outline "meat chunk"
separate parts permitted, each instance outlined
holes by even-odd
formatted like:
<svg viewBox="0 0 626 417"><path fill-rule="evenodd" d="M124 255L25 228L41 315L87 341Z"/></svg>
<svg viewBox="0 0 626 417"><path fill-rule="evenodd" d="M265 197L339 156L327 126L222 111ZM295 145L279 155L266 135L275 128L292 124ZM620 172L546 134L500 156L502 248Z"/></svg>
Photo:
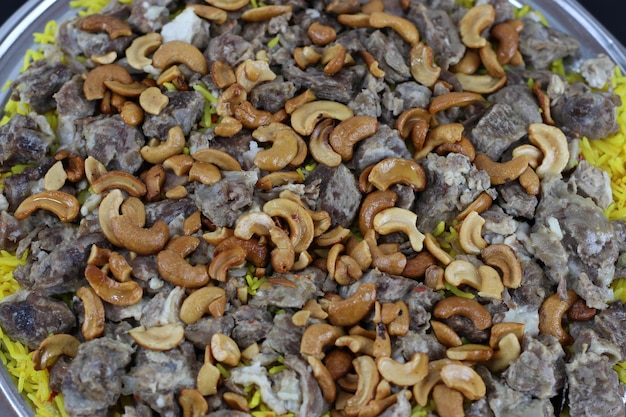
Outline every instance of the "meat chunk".
<svg viewBox="0 0 626 417"><path fill-rule="evenodd" d="M127 125L119 115L109 117L97 118L83 127L82 134L85 141L85 147L87 155L93 157L106 166L107 170L120 170L132 173L138 170L144 160L139 153L140 149L145 143L144 137L138 128Z"/></svg>
<svg viewBox="0 0 626 417"><path fill-rule="evenodd" d="M123 56L124 52L130 44L133 38L130 36L122 36L112 40L106 32L102 32L92 33L78 29L79 16L65 20L60 24L57 33L57 43L65 53L74 58L81 56L90 57L96 55L103 55L114 51L118 53L118 56Z"/></svg>
<svg viewBox="0 0 626 417"><path fill-rule="evenodd" d="M422 163L427 175L427 189L419 193L415 208L418 218L417 226L421 232L432 232L442 220L449 225L457 214L477 198L480 193L490 190L490 180L485 171L477 170L464 155L452 153L444 157L430 153Z"/></svg>
<svg viewBox="0 0 626 417"><path fill-rule="evenodd" d="M195 387L197 371L195 353L191 344L184 342L176 348L165 351L156 351L140 348L137 353L136 363L128 373L122 377L124 395L135 395L139 397L155 411L164 416L178 416L177 394L183 389Z"/></svg>
<svg viewBox="0 0 626 417"><path fill-rule="evenodd" d="M284 78L288 81L292 82L296 87L313 90L317 98L322 99L347 103L353 98L361 78L354 70L344 69L336 74L332 75L326 74L321 70L311 66L304 71L291 62L284 65L282 69Z"/></svg>
<svg viewBox="0 0 626 417"><path fill-rule="evenodd" d="M602 89L610 80L614 73L616 64L605 54L600 53L598 56L586 60L581 64L580 71L590 87L598 89Z"/></svg>
<svg viewBox="0 0 626 417"><path fill-rule="evenodd" d="M544 334L536 338L525 336L521 354L507 369L502 376L509 386L517 391L525 393L537 398L546 399L554 397L564 385L564 360L565 352L556 338L552 335Z"/></svg>
<svg viewBox="0 0 626 417"><path fill-rule="evenodd" d="M157 115L147 114L144 122L142 126L143 132L146 137L164 140L167 138L168 132L173 126L180 126L184 134L188 136L192 129L201 118L204 112L204 107L205 101L203 97L199 92L193 91L169 91L165 93L169 100L168 105Z"/></svg>
<svg viewBox="0 0 626 417"><path fill-rule="evenodd" d="M385 73L384 77L387 82L391 84L398 84L409 79L411 75L410 70L404 58L403 54L395 44L391 38L387 36L381 31L377 30L369 35L364 42L367 51L371 53L376 59L380 67Z"/></svg>
<svg viewBox="0 0 626 417"><path fill-rule="evenodd" d="M235 310L230 316L234 321L235 326L232 332L232 336L239 346L244 348L249 346L254 343L259 341L266 337L272 328L272 314L264 308L260 308L249 305L243 305Z"/></svg>
<svg viewBox="0 0 626 417"><path fill-rule="evenodd" d="M136 32L145 33L158 32L169 20L170 13L165 6L156 2L140 1L142 2L133 2L131 13L129 17L128 22Z"/></svg>
<svg viewBox="0 0 626 417"><path fill-rule="evenodd" d="M210 65L211 64L216 61L222 61L227 63L234 68L239 64L248 59L254 59L254 52L252 46L252 44L240 36L232 33L225 33L219 36L212 37L206 50L205 51L205 56Z"/></svg>
<svg viewBox="0 0 626 417"><path fill-rule="evenodd" d="M569 387L568 394L570 414L573 417L582 417L601 416L612 417L622 416L626 413L623 400L623 387L618 378L617 373L613 371L607 357L590 352L576 354L571 362L566 365L567 378Z"/></svg>
<svg viewBox="0 0 626 417"><path fill-rule="evenodd" d="M319 164L307 178L307 185L320 180L319 197L315 210L326 210L330 215L334 226L340 225L348 229L355 218L359 208L361 196L356 179L352 172L343 163L336 167L329 167L323 164Z"/></svg>
<svg viewBox="0 0 626 417"><path fill-rule="evenodd" d="M250 93L249 100L256 107L267 111L271 113L276 113L284 107L286 101L294 96L297 90L296 86L291 82L286 82L274 81L257 85Z"/></svg>
<svg viewBox="0 0 626 417"><path fill-rule="evenodd" d="M411 155L404 140L400 137L398 131L391 128L385 125L381 124L375 134L358 143L353 158L355 162L358 174L368 167L386 158L401 158L410 159Z"/></svg>
<svg viewBox="0 0 626 417"><path fill-rule="evenodd" d="M538 203L538 199L537 196L531 195L526 192L519 183L520 182L512 181L497 187L498 195L498 205L508 214L515 217L523 217L529 219L534 218L536 207Z"/></svg>
<svg viewBox="0 0 626 417"><path fill-rule="evenodd" d="M621 357L626 359L626 329L621 324L626 318L626 305L620 301L611 303L608 308L601 311L594 317L593 326L594 330L602 337L611 341L621 349Z"/></svg>
<svg viewBox="0 0 626 417"><path fill-rule="evenodd" d="M309 299L322 295L310 278L306 272L302 271L301 273L274 274L272 277L284 279L294 284L281 284L280 282L260 288L254 297L249 301L249 305L262 308L269 306L275 306L281 308L302 308Z"/></svg>
<svg viewBox="0 0 626 417"><path fill-rule="evenodd" d="M132 348L127 344L108 338L99 338L80 344L77 355L71 363L62 384L62 390L64 397L66 410L71 417L83 417L99 415L105 415L110 407L116 403L122 391L122 377L124 370L131 360Z"/></svg>
<svg viewBox="0 0 626 417"><path fill-rule="evenodd" d="M76 319L73 313L63 302L31 291L20 290L0 302L0 326L13 340L17 340L31 349L36 349L43 340L51 334L68 333L76 326Z"/></svg>
<svg viewBox="0 0 626 417"><path fill-rule="evenodd" d="M267 334L266 338L262 345L262 351L267 352L276 352L282 355L299 355L301 338L304 331L304 327L294 325L292 319L293 315L288 313L275 315L271 329Z"/></svg>
<svg viewBox="0 0 626 417"><path fill-rule="evenodd" d="M488 109L478 122L475 127L471 129L470 140L478 152L484 153L492 159L496 161L500 160L504 152L514 143L527 134L528 125L509 104L503 103L496 103Z"/></svg>
<svg viewBox="0 0 626 417"><path fill-rule="evenodd" d="M578 51L579 47L579 43L572 37L554 28L546 26L541 22L528 18L523 18L524 28L520 35L519 49L528 64L537 69L547 69L552 62L558 59L566 57Z"/></svg>
<svg viewBox="0 0 626 417"><path fill-rule="evenodd" d="M325 401L320 388L312 373L306 363L297 355L285 355L285 365L292 370L296 372L299 383L299 388L302 398L300 406L297 415L304 416L321 416L328 412L329 404Z"/></svg>
<svg viewBox="0 0 626 417"><path fill-rule="evenodd" d="M576 192L582 196L591 198L600 208L605 209L613 202L613 198L609 176L607 172L599 168L590 165L588 161L582 159L579 163L569 179L568 183L573 186Z"/></svg>
<svg viewBox="0 0 626 417"><path fill-rule="evenodd" d="M203 215L207 217L212 223L218 226L234 227L237 219L250 207L253 202L253 194L258 177L258 174L254 171L233 171L229 172L223 172L223 176L220 181L209 186L196 182L193 196L197 205L201 210Z"/></svg>
<svg viewBox="0 0 626 417"><path fill-rule="evenodd" d="M26 71L20 74L13 83L11 88L13 100L29 104L36 113L43 114L56 108L56 102L53 96L66 82L70 80L73 74L69 66L54 58L45 58L32 62Z"/></svg>
<svg viewBox="0 0 626 417"><path fill-rule="evenodd" d="M219 333L231 336L235 323L232 316L223 316L219 318L209 317L203 317L198 321L185 327L185 338L196 346L202 349L209 345L214 334ZM239 346L248 346L239 344ZM235 339L239 343L239 340Z"/></svg>
<svg viewBox="0 0 626 417"><path fill-rule="evenodd" d="M26 164L37 163L43 159L47 154L54 139L54 135L44 118L38 116L35 118L18 114L11 118L10 122L0 127L0 171L6 171L10 167L16 164Z"/></svg>

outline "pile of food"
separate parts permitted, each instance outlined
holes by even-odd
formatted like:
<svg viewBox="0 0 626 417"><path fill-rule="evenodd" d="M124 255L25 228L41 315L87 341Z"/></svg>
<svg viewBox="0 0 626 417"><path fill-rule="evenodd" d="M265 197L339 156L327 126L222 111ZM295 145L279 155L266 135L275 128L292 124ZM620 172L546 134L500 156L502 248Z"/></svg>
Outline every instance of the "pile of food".
<svg viewBox="0 0 626 417"><path fill-rule="evenodd" d="M408 416L624 416L625 344L626 239L625 142L622 102L626 87L614 63L604 55L581 60L577 40L552 28L530 8L516 9L506 0L302 1L263 3L247 0L208 0L204 3L170 0L114 1L50 26L42 47L10 86L11 96L0 127L0 250L2 359L41 416Z"/></svg>

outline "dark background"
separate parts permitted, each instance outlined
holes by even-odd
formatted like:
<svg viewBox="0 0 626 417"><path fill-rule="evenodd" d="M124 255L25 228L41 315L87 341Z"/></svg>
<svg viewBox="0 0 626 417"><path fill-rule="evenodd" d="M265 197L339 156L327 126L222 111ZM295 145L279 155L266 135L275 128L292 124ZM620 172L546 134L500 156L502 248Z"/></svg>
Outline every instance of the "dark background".
<svg viewBox="0 0 626 417"><path fill-rule="evenodd" d="M584 6L624 45L626 45L626 2L623 0L578 0ZM20 6L26 1L22 0L1 0L3 5L0 9L0 20L3 22Z"/></svg>

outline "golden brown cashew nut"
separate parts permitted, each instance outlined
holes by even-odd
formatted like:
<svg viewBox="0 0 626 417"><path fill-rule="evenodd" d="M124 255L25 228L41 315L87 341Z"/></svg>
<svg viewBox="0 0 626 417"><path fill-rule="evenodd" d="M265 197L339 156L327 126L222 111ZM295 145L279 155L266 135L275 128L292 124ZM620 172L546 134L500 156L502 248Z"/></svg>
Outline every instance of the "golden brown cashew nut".
<svg viewBox="0 0 626 417"><path fill-rule="evenodd" d="M113 232L111 224L111 219L120 215L120 208L124 200L124 199L121 189L114 189L103 198L98 209L98 219L102 232L109 242L116 246L121 246L121 244Z"/></svg>
<svg viewBox="0 0 626 417"><path fill-rule="evenodd" d="M335 167L340 165L342 161L342 156L334 150L329 141L330 134L334 128L334 123L332 119L324 119L316 125L309 139L309 151L312 157L319 163L321 163L330 167Z"/></svg>
<svg viewBox="0 0 626 417"><path fill-rule="evenodd" d="M480 214L485 211L490 207L493 202L492 198L487 192L483 192L458 215L455 220L460 221L464 220L471 211L475 211Z"/></svg>
<svg viewBox="0 0 626 417"><path fill-rule="evenodd" d="M432 391L432 397L434 402L437 415L441 417L465 417L463 396L459 391L449 388L444 384L436 384Z"/></svg>
<svg viewBox="0 0 626 417"><path fill-rule="evenodd" d="M169 129L167 140L161 142L155 146L149 146L147 145L141 148L140 152L144 160L153 164L158 164L162 163L168 158L182 153L186 143L184 134L180 126L177 125Z"/></svg>
<svg viewBox="0 0 626 417"><path fill-rule="evenodd" d="M340 327L321 322L317 322L312 324L306 328L301 339L300 352L302 355L309 356L313 356L323 360L325 354L324 349L330 346L334 346L337 339L345 334L344 330Z"/></svg>
<svg viewBox="0 0 626 417"><path fill-rule="evenodd" d="M364 283L359 286L354 294L350 297L343 300L337 300L331 301L327 311L330 323L337 326L351 326L356 324L366 316L372 309L376 300L376 288L374 284L370 283Z"/></svg>
<svg viewBox="0 0 626 417"><path fill-rule="evenodd" d="M266 6L252 8L247 10L242 13L241 18L243 21L254 22L260 22L269 20L275 17L283 15L292 12L292 5L268 5Z"/></svg>
<svg viewBox="0 0 626 417"><path fill-rule="evenodd" d="M494 25L491 30L491 35L498 41L497 58L498 62L502 65L508 64L515 55L518 50L519 42L519 33L511 23L507 21Z"/></svg>
<svg viewBox="0 0 626 417"><path fill-rule="evenodd" d="M169 323L161 326L155 326L148 328L141 326L129 330L128 333L135 341L139 345L147 349L159 351L165 351L175 348L184 339L184 329L182 325Z"/></svg>
<svg viewBox="0 0 626 417"><path fill-rule="evenodd" d="M476 168L486 171L489 176L492 185L500 185L516 179L525 171L528 166L528 158L523 155L512 159L506 162L498 162L491 160L491 158L485 154L481 153L477 153L474 162Z"/></svg>
<svg viewBox="0 0 626 417"><path fill-rule="evenodd" d="M487 71L488 74L497 79L502 78L506 76L506 71L499 62L496 52L492 47L491 43L487 43L487 44L479 49L479 54L481 58L481 62Z"/></svg>
<svg viewBox="0 0 626 417"><path fill-rule="evenodd" d="M314 47L310 46L304 46L295 48L293 54L294 60L300 69L304 70L309 66L317 64L320 60L322 56ZM287 112L291 113L288 109Z"/></svg>
<svg viewBox="0 0 626 417"><path fill-rule="evenodd" d="M485 219L479 215L476 211L470 211L461 224L459 232L459 243L464 252L469 254L478 255L487 245L487 243L482 236L482 228L485 223Z"/></svg>
<svg viewBox="0 0 626 417"><path fill-rule="evenodd" d="M91 340L102 335L104 331L105 319L105 315L104 306L101 300L92 288L88 287L81 287L76 293L76 295L82 302L84 310L84 321L81 327L81 332L86 340Z"/></svg>
<svg viewBox="0 0 626 417"><path fill-rule="evenodd" d="M416 146L415 152L413 156L414 160L420 160L426 157L432 150L441 145L456 143L462 140L465 127L460 123L447 123L435 127L429 130L421 147Z"/></svg>
<svg viewBox="0 0 626 417"><path fill-rule="evenodd" d="M206 5L198 4L187 4L186 7L188 8L192 8L195 14L200 17L210 21L213 21L218 24L224 24L228 18L228 15L226 11L218 8Z"/></svg>
<svg viewBox="0 0 626 417"><path fill-rule="evenodd" d="M312 370L314 376L320 386L325 400L332 404L335 401L337 393L337 389L335 381L332 375L328 369L320 359L314 356L308 355L306 358Z"/></svg>
<svg viewBox="0 0 626 417"><path fill-rule="evenodd" d="M410 63L410 72L414 79L419 83L430 88L432 88L438 79L441 73L441 68L434 63L434 58L432 48L419 41L411 48L409 61Z"/></svg>
<svg viewBox="0 0 626 417"><path fill-rule="evenodd" d="M569 151L565 134L557 127L548 125L541 123L530 124L528 131L530 142L535 145L542 151L543 155L540 165L536 168L536 172L539 177L543 178L548 175L559 175L567 165L569 158Z"/></svg>
<svg viewBox="0 0 626 417"><path fill-rule="evenodd" d="M85 271L85 277L93 289L100 298L108 303L120 306L127 306L135 304L140 301L143 295L143 289L134 281L129 281L121 283L110 278L101 270L97 267L93 265L87 265Z"/></svg>
<svg viewBox="0 0 626 417"><path fill-rule="evenodd" d="M408 236L411 246L416 252L420 252L423 248L424 236L417 228L417 214L407 209L396 207L384 209L375 215L373 221L373 226L375 231L383 235L390 234L396 232L403 232Z"/></svg>
<svg viewBox="0 0 626 417"><path fill-rule="evenodd" d="M347 106L341 103L325 100L316 100L301 105L292 112L291 117L291 124L294 130L301 135L309 136L312 133L319 120L326 118L334 119L342 121L354 116L353 111Z"/></svg>
<svg viewBox="0 0 626 417"><path fill-rule="evenodd" d="M98 14L93 14L82 17L78 22L78 29L93 33L96 32L106 32L111 40L114 40L123 36L132 36L132 30L129 24L120 19L110 15Z"/></svg>
<svg viewBox="0 0 626 417"><path fill-rule="evenodd" d="M567 290L567 298L561 299L558 293L552 295L544 300L539 310L539 330L540 334L550 334L556 337L562 345L571 345L574 341L573 337L569 335L563 327L562 322L563 316L579 297L574 291Z"/></svg>
<svg viewBox="0 0 626 417"><path fill-rule="evenodd" d="M493 351L491 347L486 345L470 343L466 343L459 346L451 347L446 350L446 355L449 359L462 361L477 362L484 362L489 360L493 355Z"/></svg>
<svg viewBox="0 0 626 417"><path fill-rule="evenodd" d="M199 320L206 312L209 312L209 308L212 303L221 298L225 298L226 296L225 290L219 287L208 287L208 286L199 289L191 293L182 303L179 313L180 319L187 324L192 324Z"/></svg>
<svg viewBox="0 0 626 417"><path fill-rule="evenodd" d="M181 406L183 413L183 417L204 417L208 412L208 406L207 402L199 391L195 389L190 389L186 388L181 390L178 399L179 405Z"/></svg>
<svg viewBox="0 0 626 417"><path fill-rule="evenodd" d="M378 357L376 360L378 370L382 378L393 384L400 386L413 386L426 377L428 370L428 356L423 353L414 353L409 362L400 363L389 357Z"/></svg>
<svg viewBox="0 0 626 417"><path fill-rule="evenodd" d="M377 369L374 359L369 356L363 355L354 359L353 362L354 369L358 376L358 385L355 394L346 400L346 407L360 407L365 406L368 402L374 398L376 389L380 380L380 376Z"/></svg>
<svg viewBox="0 0 626 417"><path fill-rule="evenodd" d="M373 135L377 132L379 124L377 118L369 116L354 116L340 122L331 132L329 138L329 142L335 152L341 155L344 162L352 159L353 152L353 148L358 142L367 138Z"/></svg>
<svg viewBox="0 0 626 417"><path fill-rule="evenodd" d="M197 288L202 287L208 283L209 279L209 275L206 266L202 265L195 265L193 266L184 259L190 253L178 253L171 249L164 249L157 253L157 266L160 274L163 279L175 285L187 288Z"/></svg>
<svg viewBox="0 0 626 417"><path fill-rule="evenodd" d="M460 364L461 362L444 358L439 360L429 361L428 366L428 372L426 377L413 386L412 392L417 403L422 406L426 406L429 400L430 394L435 385L441 382L440 370L447 364Z"/></svg>
<svg viewBox="0 0 626 417"><path fill-rule="evenodd" d="M459 25L459 31L463 44L470 48L480 48L486 45L488 41L481 35L484 29L488 28L495 20L495 8L489 4L483 4L472 7L462 18Z"/></svg>
<svg viewBox="0 0 626 417"><path fill-rule="evenodd" d="M369 21L371 27L380 28L390 27L395 31L408 43L412 46L418 43L420 39L420 35L418 30L412 22L408 20L398 16L383 12L376 11L370 14Z"/></svg>
<svg viewBox="0 0 626 417"><path fill-rule="evenodd" d="M306 209L299 204L289 199L279 198L268 201L263 206L263 211L272 217L279 217L287 223L290 231L289 235L294 248L295 253L301 253L307 250L313 241L314 235L314 227L312 218Z"/></svg>
<svg viewBox="0 0 626 417"><path fill-rule="evenodd" d="M214 358L219 362L231 366L236 366L239 362L241 358L241 352L236 342L229 336L222 333L215 333L211 339L211 352Z"/></svg>
<svg viewBox="0 0 626 417"><path fill-rule="evenodd" d="M502 88L506 84L507 76L495 77L489 74L475 75L470 75L459 73L455 75L462 87L464 91L479 94L490 94Z"/></svg>
<svg viewBox="0 0 626 417"><path fill-rule="evenodd" d="M458 63L450 67L450 71L456 74L462 73L470 75L475 73L479 68L481 63L480 56L477 50L471 48L467 48L464 55Z"/></svg>
<svg viewBox="0 0 626 417"><path fill-rule="evenodd" d="M298 152L298 137L295 131L288 126L281 123L274 122L266 126L262 126L253 131L252 135L254 139L260 142L268 142L272 143L272 147L258 152L254 158L254 164L262 170L269 171L277 171L287 166L296 156Z"/></svg>
<svg viewBox="0 0 626 417"><path fill-rule="evenodd" d="M480 255L484 263L499 270L502 275L502 281L505 286L509 288L518 288L521 283L522 275L521 264L514 250L509 246L505 244L492 244L483 249L482 250Z"/></svg>
<svg viewBox="0 0 626 417"><path fill-rule="evenodd" d="M83 90L85 97L89 100L95 100L104 98L106 87L103 81L110 80L115 80L125 84L129 84L133 82L132 77L126 69L116 64L104 64L96 67L87 73L84 83Z"/></svg>
<svg viewBox="0 0 626 417"><path fill-rule="evenodd" d="M431 115L432 114L454 107L464 107L484 100L483 96L475 92L464 91L462 92L452 92L436 96L432 99L428 109Z"/></svg>
<svg viewBox="0 0 626 417"><path fill-rule="evenodd" d="M39 209L44 209L54 214L63 222L70 222L76 219L80 211L80 204L74 196L65 192L52 190L53 191L43 191L28 197L18 206L14 213L14 217L19 220L23 220L29 216L35 211Z"/></svg>
<svg viewBox="0 0 626 417"><path fill-rule="evenodd" d="M462 340L458 334L451 327L447 325L442 322L431 320L430 323L434 333L438 341L443 345L447 347L461 346L463 344Z"/></svg>
<svg viewBox="0 0 626 417"><path fill-rule="evenodd" d="M233 234L240 239L248 240L255 234L259 236L269 236L271 241L275 246L271 253L271 259L272 265L277 272L282 273L289 271L292 268L295 261L295 252L290 239L286 232L274 224L273 220L267 213L259 212L251 212L241 216L238 220Z"/></svg>
<svg viewBox="0 0 626 417"><path fill-rule="evenodd" d="M236 68L235 72L237 83L243 87L245 91L249 92L258 84L265 81L271 81L276 78L276 74L271 69L268 62L263 60L254 60L248 59L242 63Z"/></svg>
<svg viewBox="0 0 626 417"><path fill-rule="evenodd" d="M169 227L165 222L158 220L149 228L138 227L128 216L121 215L111 218L110 223L112 231L122 247L141 255L150 255L158 252L165 247L165 245L169 239Z"/></svg>
<svg viewBox="0 0 626 417"><path fill-rule="evenodd" d="M134 197L141 197L146 194L147 190L145 184L140 179L129 173L124 171L110 171L96 178L91 185L93 190L96 194L100 194L106 191L114 189L120 189L125 191L130 195Z"/></svg>
<svg viewBox="0 0 626 417"><path fill-rule="evenodd" d="M321 46L325 46L332 42L336 39L337 35L335 30L332 26L324 25L317 21L308 26L307 35L312 42L316 45Z"/></svg>
<svg viewBox="0 0 626 417"><path fill-rule="evenodd" d="M440 262L445 266L449 265L454 259L451 255L442 248L439 242L435 236L427 232L424 239L424 244L429 253L436 259Z"/></svg>
<svg viewBox="0 0 626 417"><path fill-rule="evenodd" d="M396 275L400 275L406 266L407 262L406 256L402 252L397 251L390 253L384 253L378 246L375 236L376 233L372 228L365 233L364 239L368 244L372 258L371 266L389 274Z"/></svg>
<svg viewBox="0 0 626 417"><path fill-rule="evenodd" d="M80 342L77 338L68 334L54 334L45 338L34 352L32 358L35 370L42 370L52 366L61 355L65 355L71 357L76 357Z"/></svg>
<svg viewBox="0 0 626 417"><path fill-rule="evenodd" d="M359 230L362 236L365 236L368 230L373 229L373 219L379 212L385 209L394 207L398 197L394 191L388 190L383 191L379 190L376 190L367 194L363 200L359 212Z"/></svg>
<svg viewBox="0 0 626 417"><path fill-rule="evenodd" d="M241 171L242 168L238 161L231 155L221 150L211 148L207 148L195 152L192 156L194 160L202 162L214 164L222 171Z"/></svg>
<svg viewBox="0 0 626 417"><path fill-rule="evenodd" d="M244 7L250 3L250 0L204 0L209 4L220 9L228 11L235 11L240 9Z"/></svg>
<svg viewBox="0 0 626 417"><path fill-rule="evenodd" d="M445 385L452 389L459 391L469 400L477 400L485 396L486 392L486 386L480 375L469 366L461 364L452 363L442 366L440 373L441 379Z"/></svg>
<svg viewBox="0 0 626 417"><path fill-rule="evenodd" d="M476 301L472 299L465 298L457 296L451 296L440 300L435 306L433 313L434 316L438 318L449 318L455 315L460 315L466 317L471 320L475 327L480 330L484 330L492 326L492 319L491 315L487 309Z"/></svg>
<svg viewBox="0 0 626 417"><path fill-rule="evenodd" d="M208 64L204 56L200 50L192 44L182 41L174 40L162 44L154 53L152 59L152 64L156 69L164 70L174 64L184 64L193 71L205 76L209 71Z"/></svg>
<svg viewBox="0 0 626 417"><path fill-rule="evenodd" d="M234 246L221 252L214 257L209 266L208 273L211 278L221 282L226 282L228 277L228 271L233 268L243 265L246 259L246 251L240 246Z"/></svg>
<svg viewBox="0 0 626 417"><path fill-rule="evenodd" d="M368 177L368 181L378 189L383 191L395 184L402 184L410 186L415 191L422 191L426 186L426 175L421 165L417 162L411 159L397 158L386 158L375 164L369 173Z"/></svg>
<svg viewBox="0 0 626 417"><path fill-rule="evenodd" d="M169 97L161 92L160 88L156 87L149 87L142 92L139 97L139 103L142 109L146 112L153 115L159 115L164 108L169 104Z"/></svg>
<svg viewBox="0 0 626 417"><path fill-rule="evenodd" d="M320 59L320 63L324 66L323 71L327 74L335 74L341 70L344 66L351 58L346 48L341 43L337 43L330 46L327 46L322 52Z"/></svg>

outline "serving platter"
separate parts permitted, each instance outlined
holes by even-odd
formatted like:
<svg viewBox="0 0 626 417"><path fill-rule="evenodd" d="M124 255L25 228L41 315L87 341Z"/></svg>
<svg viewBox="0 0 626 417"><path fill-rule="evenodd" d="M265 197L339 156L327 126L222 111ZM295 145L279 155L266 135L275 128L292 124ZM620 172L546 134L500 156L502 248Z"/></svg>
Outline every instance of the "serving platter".
<svg viewBox="0 0 626 417"><path fill-rule="evenodd" d="M575 67L577 61L603 53L607 54L626 74L626 48L595 19L586 9L575 0L530 0L522 2L517 0L508 0L516 7L521 8L526 4L541 12L552 26L567 33L575 35L582 48L569 64ZM34 46L33 35L44 30L46 23L52 20L62 21L76 12L70 8L69 0L29 0L0 26L0 86L8 80L15 79L22 68L25 51ZM33 417L34 412L18 391L12 379L4 367L0 365L0 414L7 417ZM4 107L9 98L10 91L3 89L0 93L0 106Z"/></svg>

